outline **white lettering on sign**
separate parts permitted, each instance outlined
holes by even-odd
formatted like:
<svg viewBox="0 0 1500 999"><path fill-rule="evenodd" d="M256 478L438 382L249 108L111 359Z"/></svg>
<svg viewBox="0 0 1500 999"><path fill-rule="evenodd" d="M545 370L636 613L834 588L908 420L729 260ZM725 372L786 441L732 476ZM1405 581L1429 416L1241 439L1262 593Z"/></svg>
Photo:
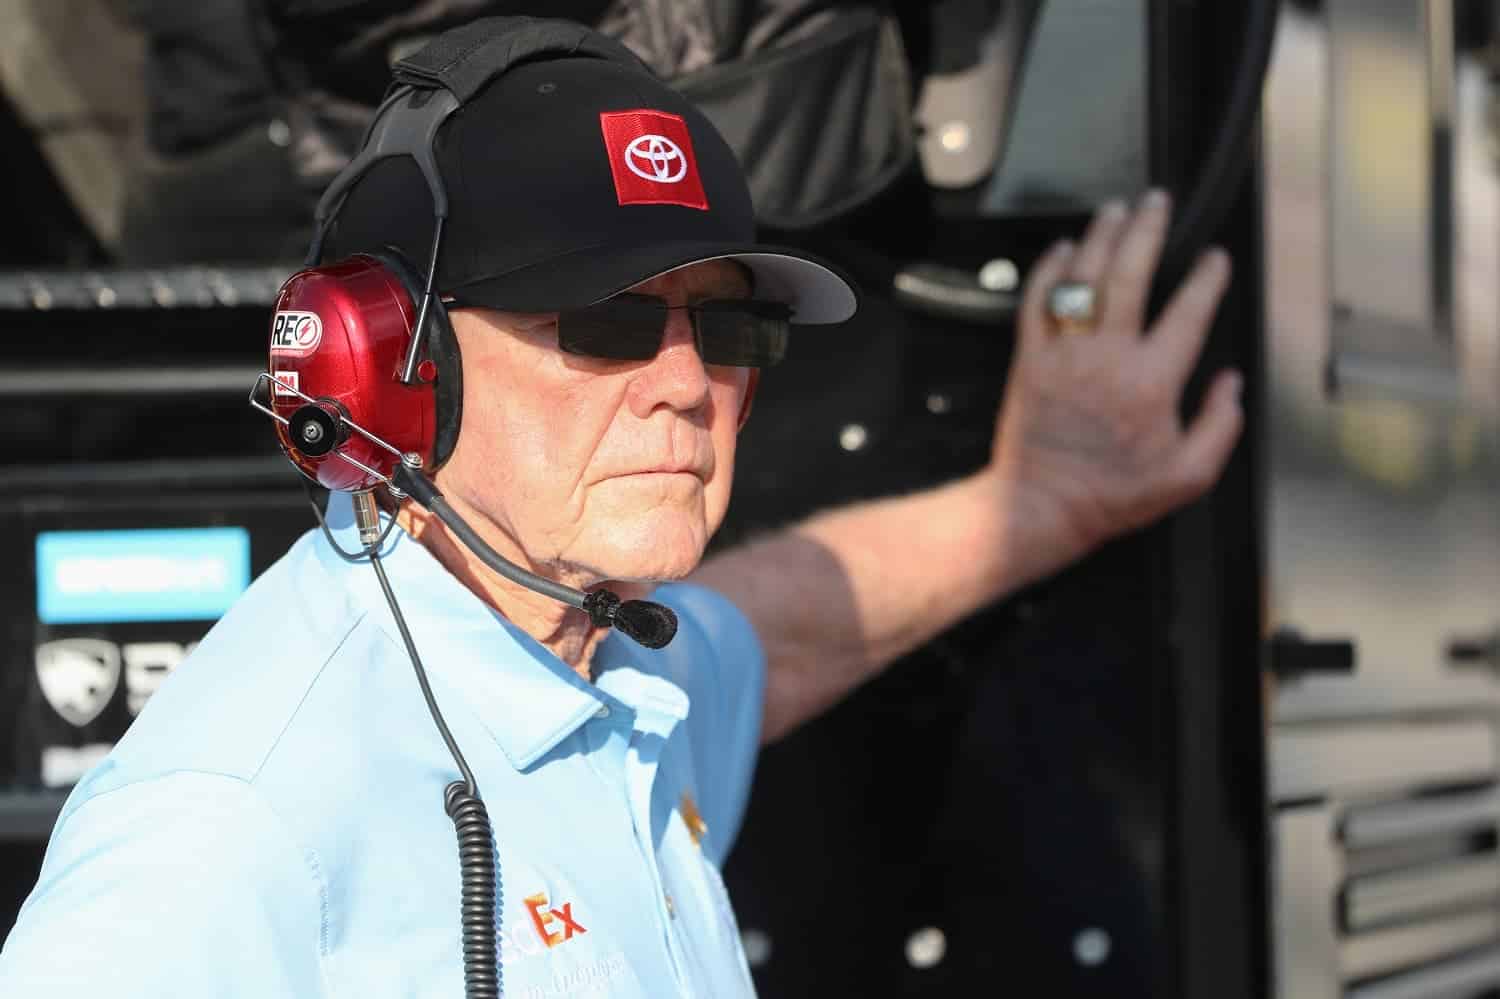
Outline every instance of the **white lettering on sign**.
<svg viewBox="0 0 1500 999"><path fill-rule="evenodd" d="M141 555L118 557L77 557L60 559L56 564L54 578L59 591L71 595L157 593L176 590L199 590L220 591L229 587L230 581L225 560L219 557L188 558Z"/></svg>

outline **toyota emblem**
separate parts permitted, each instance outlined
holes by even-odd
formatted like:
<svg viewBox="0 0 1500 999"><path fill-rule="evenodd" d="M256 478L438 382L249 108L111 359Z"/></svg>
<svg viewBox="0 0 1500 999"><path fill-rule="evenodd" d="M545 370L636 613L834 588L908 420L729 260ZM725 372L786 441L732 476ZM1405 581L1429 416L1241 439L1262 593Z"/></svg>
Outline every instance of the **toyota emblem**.
<svg viewBox="0 0 1500 999"><path fill-rule="evenodd" d="M657 134L645 134L630 142L624 153L625 164L632 173L646 180L659 183L675 183L683 179L687 172L687 158L677 144L664 136Z"/></svg>

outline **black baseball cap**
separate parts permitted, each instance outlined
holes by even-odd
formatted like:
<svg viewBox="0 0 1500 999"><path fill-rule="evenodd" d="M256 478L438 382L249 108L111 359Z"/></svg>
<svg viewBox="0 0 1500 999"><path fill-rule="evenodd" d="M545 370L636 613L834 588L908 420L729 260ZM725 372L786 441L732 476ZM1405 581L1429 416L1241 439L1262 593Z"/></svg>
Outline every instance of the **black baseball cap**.
<svg viewBox="0 0 1500 999"><path fill-rule="evenodd" d="M609 59L579 56L532 61L511 68L462 104L439 128L433 148L450 207L434 286L456 307L473 306L525 312L549 312L591 305L650 278L702 261L728 258L744 264L753 275L756 297L789 304L794 324L837 323L852 317L858 304L854 283L831 265L796 249L758 245L749 190L733 151L699 109L645 69ZM428 261L434 224L430 190L410 156L377 161L350 189L327 241L330 257L393 246L418 267Z"/></svg>

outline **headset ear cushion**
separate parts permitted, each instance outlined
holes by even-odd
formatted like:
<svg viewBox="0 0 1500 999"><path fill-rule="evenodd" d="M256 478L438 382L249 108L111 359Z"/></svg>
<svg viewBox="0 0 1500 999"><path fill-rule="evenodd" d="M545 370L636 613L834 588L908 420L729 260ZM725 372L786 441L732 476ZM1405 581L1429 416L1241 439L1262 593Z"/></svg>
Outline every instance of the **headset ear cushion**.
<svg viewBox="0 0 1500 999"><path fill-rule="evenodd" d="M436 364L437 372L434 386L436 425L428 471L435 472L451 455L457 441L461 422L463 392L461 356L448 314L440 296L435 295L429 311L426 355ZM425 282L420 273L397 248L388 245L371 255L395 274L405 287L415 309L420 309Z"/></svg>
<svg viewBox="0 0 1500 999"><path fill-rule="evenodd" d="M440 297L435 294L431 310L427 353L437 366L435 390L437 426L434 439L432 472L443 466L451 455L457 442L460 429L463 397L462 365L459 344L445 306Z"/></svg>

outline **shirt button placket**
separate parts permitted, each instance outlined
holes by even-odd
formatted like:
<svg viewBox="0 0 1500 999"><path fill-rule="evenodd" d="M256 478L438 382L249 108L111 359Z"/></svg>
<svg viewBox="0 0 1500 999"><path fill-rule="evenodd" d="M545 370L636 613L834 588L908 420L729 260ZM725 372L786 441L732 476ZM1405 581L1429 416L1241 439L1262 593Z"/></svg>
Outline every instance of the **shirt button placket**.
<svg viewBox="0 0 1500 999"><path fill-rule="evenodd" d="M632 734L631 751L627 755L627 778L633 825L637 846L658 886L662 884L660 871L651 841L649 820L651 790L656 774L656 760L644 760L639 750L642 732ZM676 920L675 903L670 893L663 888L659 904L655 907L660 931L665 942L681 995L690 998L693 993L687 976L681 946L672 923Z"/></svg>

